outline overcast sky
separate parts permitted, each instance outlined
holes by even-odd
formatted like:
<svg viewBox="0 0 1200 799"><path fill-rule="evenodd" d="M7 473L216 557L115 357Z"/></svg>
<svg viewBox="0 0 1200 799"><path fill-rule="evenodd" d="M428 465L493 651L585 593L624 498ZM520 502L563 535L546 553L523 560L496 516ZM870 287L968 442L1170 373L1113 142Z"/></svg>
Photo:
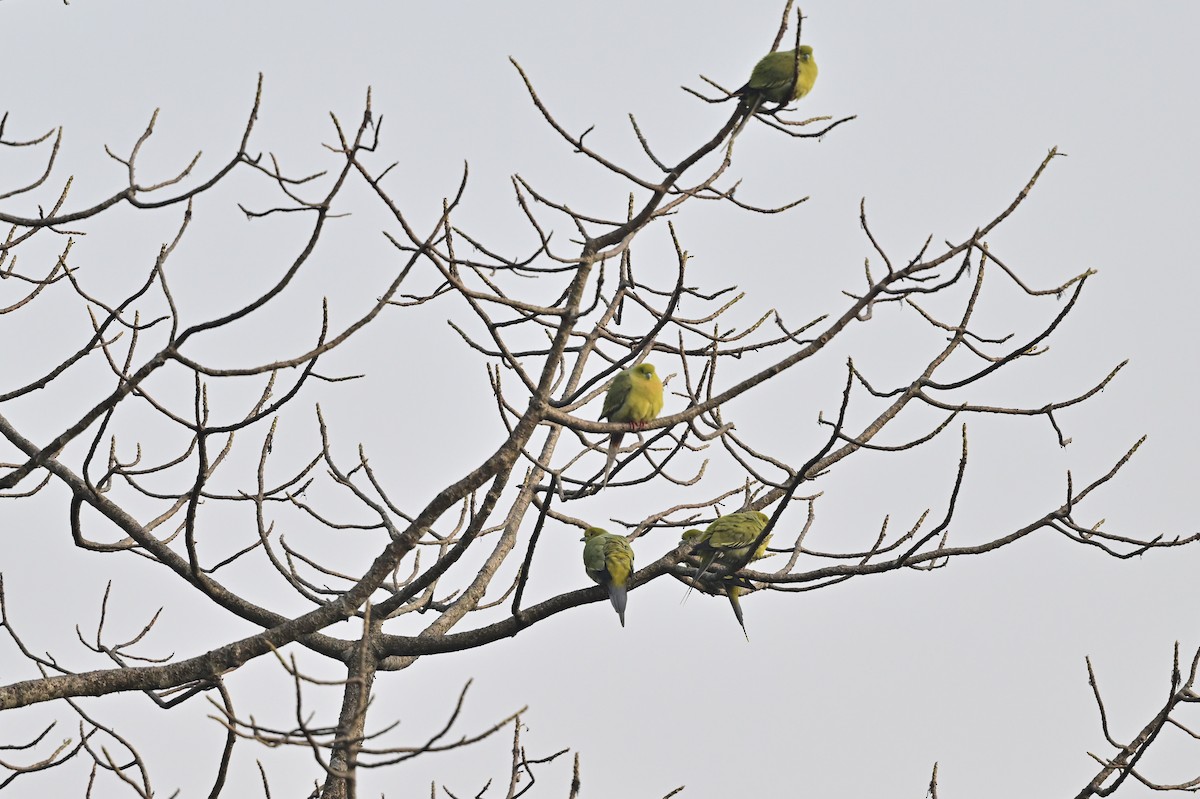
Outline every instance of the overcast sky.
<svg viewBox="0 0 1200 799"><path fill-rule="evenodd" d="M817 142L796 143L761 125L750 125L735 150L740 200L767 205L809 194L809 202L775 218L708 206L689 208L675 221L698 285L747 290L748 315L775 306L791 324L845 308L841 291L859 289L869 247L857 225L863 197L878 237L897 259L913 256L925 239L961 241L1008 205L1052 146L1062 149L1026 204L988 240L994 251L1041 289L1091 268L1098 273L1042 360L982 386L974 399L1034 406L1090 387L1124 358L1132 362L1103 394L1059 419L1073 443L1060 451L1045 421L972 421L972 461L953 535L972 542L1013 530L1061 502L1067 469L1093 480L1144 433L1150 438L1122 475L1086 506L1085 518L1139 536L1195 533L1198 260L1192 237L1200 211L1193 45L1200 9L1196 2L1020 1L996 3L807 0L804 32L821 70L805 112L858 118ZM934 571L880 575L801 595L760 593L743 600L752 641L744 642L723 601L696 595L681 607L682 586L664 578L630 594L625 630L605 603L578 608L483 650L427 659L377 682L377 713L397 717L414 745L439 726L464 680L474 678L463 734L528 704L524 742L531 757L568 747L582 754L583 797L657 797L684 783L687 796L776 795L921 797L938 760L942 797L1062 796L1080 789L1098 769L1086 752L1106 753L1083 661L1092 656L1117 738L1131 739L1166 696L1172 643L1200 647L1200 546L1118 561L1044 532L1007 549ZM783 3L771 2L209 3L6 0L0 4L8 139L66 128L60 173L77 176L68 207L85 207L122 187L123 169L102 151L127 152L158 107L145 182L164 177L203 149L198 172L207 175L235 150L261 71L265 98L251 149L275 152L295 174L331 167L329 111L355 125L368 87L383 123L381 149L400 166L396 196L417 221L431 224L469 161L472 179L459 224L513 256L532 247L508 177L517 172L550 196L588 214L621 216L629 189L574 156L537 114L508 58L519 61L560 121L621 162L653 178L627 123L631 112L667 161L708 140L730 108L704 105L679 89L705 76L736 88L772 42ZM412 502L462 475L502 440L481 363L443 322L467 313L447 305L363 334L330 369L372 371L365 389L326 389L299 402L321 401L347 458L363 440ZM148 567L72 554L62 492L32 502L0 504L0 568L19 621L38 628L35 647L65 655L108 578L134 632L147 593L168 607L160 649L186 657L251 630L195 624L212 616ZM812 546L837 547L872 539L886 513L903 527L927 506L939 514L955 470L958 435L952 431L919 457L852 459L823 482ZM176 259L193 318L238 304L229 292L272 279L295 252L278 250L292 220L244 221L233 201L277 202L259 186L198 203L197 230ZM821 361L729 411L747 435L776 436L780 454L799 465L823 435L816 413L834 414L846 355L890 385L910 363L878 320ZM298 296L308 326L268 326L205 346L215 361L292 352L286 341L314 333L311 296L332 295L334 319L348 320L379 295L391 256L374 210L332 233ZM95 287L138 281L179 219L119 213L91 222L79 258ZM195 699L186 739L146 733L140 741L162 794L202 795L222 736ZM506 771L505 740L483 747L468 768L450 755L367 776L363 795L420 796L434 778L464 796ZM421 439L379 429L397 394L431 370L448 375L444 400L420 419ZM531 590L538 599L586 585L574 536L548 540ZM1171 782L1200 776L1195 749L1165 741L1143 763L1150 776ZM1001 292L991 309L993 323L1029 330L1062 306L1049 298L1041 306ZM296 795L314 778L310 759L261 752L277 796ZM609 491L577 510L598 524L648 511L655 497ZM58 433L63 418L40 398L1 411L41 437ZM136 700L84 705L162 727L169 717ZM565 796L571 773L565 758L541 771L534 796ZM35 177L41 163L2 154L3 187ZM0 349L2 369L33 374L39 349ZM235 762L236 795L253 795L258 777L248 749ZM50 345L66 323L43 317L21 334ZM651 535L637 543L639 563L650 563L675 542ZM292 423L296 453L312 451L311 412ZM5 643L0 650L5 682L30 676ZM279 672L265 661L246 668L243 687ZM271 710L267 688L257 712L287 724L288 705ZM669 255L658 233L640 268ZM479 447L448 446L445 429ZM72 610L44 601L46 583ZM796 506L782 527L804 522ZM1132 783L1119 796L1147 795Z"/></svg>

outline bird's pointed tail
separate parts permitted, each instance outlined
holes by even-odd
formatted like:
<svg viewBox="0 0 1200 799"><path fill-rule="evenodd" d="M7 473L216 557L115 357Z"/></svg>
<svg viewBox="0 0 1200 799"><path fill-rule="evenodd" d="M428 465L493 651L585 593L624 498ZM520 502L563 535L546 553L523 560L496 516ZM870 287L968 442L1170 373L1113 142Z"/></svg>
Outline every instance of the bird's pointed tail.
<svg viewBox="0 0 1200 799"><path fill-rule="evenodd" d="M705 559L681 601L681 605L686 601L701 579L707 572L717 557L718 552L710 552Z"/></svg>
<svg viewBox="0 0 1200 799"><path fill-rule="evenodd" d="M744 95L739 107L744 109L744 115L731 135L736 136L740 133L747 123L755 114L763 101L762 95L756 94L752 95Z"/></svg>
<svg viewBox="0 0 1200 799"><path fill-rule="evenodd" d="M624 434L619 432L610 434L609 439L609 443L602 480L600 488L602 489L607 486L612 468L615 462L622 438Z"/></svg>
<svg viewBox="0 0 1200 799"><path fill-rule="evenodd" d="M740 604L739 597L742 592L741 587L734 585L727 585L726 592L736 618L743 631L746 640L749 642L749 637L745 627L743 613Z"/></svg>
<svg viewBox="0 0 1200 799"><path fill-rule="evenodd" d="M627 600L627 590L625 586L610 583L609 590L610 601L617 613L622 627L625 627L625 612Z"/></svg>

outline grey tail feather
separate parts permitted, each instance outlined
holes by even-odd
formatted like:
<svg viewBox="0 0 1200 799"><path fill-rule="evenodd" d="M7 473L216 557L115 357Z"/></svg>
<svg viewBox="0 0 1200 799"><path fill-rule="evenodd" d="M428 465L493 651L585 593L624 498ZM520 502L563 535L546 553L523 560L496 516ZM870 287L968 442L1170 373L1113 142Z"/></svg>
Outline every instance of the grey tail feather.
<svg viewBox="0 0 1200 799"><path fill-rule="evenodd" d="M617 613L622 627L625 627L625 613L627 598L627 589L623 586L612 584L609 587L609 593L610 601Z"/></svg>
<svg viewBox="0 0 1200 799"><path fill-rule="evenodd" d="M681 601L681 605L687 600L691 593L695 588L700 579L705 575L717 557L717 552L711 552L694 579L693 583L689 585L684 597Z"/></svg>
<svg viewBox="0 0 1200 799"><path fill-rule="evenodd" d="M749 642L749 637L745 627L743 614L740 605L740 603L737 596L733 594L727 594L732 607L738 622L742 629L746 640Z"/></svg>
<svg viewBox="0 0 1200 799"><path fill-rule="evenodd" d="M602 479L601 488L606 487L608 482L612 467L615 462L617 453L624 433L614 433L609 435L609 445Z"/></svg>
<svg viewBox="0 0 1200 799"><path fill-rule="evenodd" d="M763 101L761 93L747 99L744 95L743 104L745 112L743 117L733 132L733 136L738 135L748 122L755 114Z"/></svg>

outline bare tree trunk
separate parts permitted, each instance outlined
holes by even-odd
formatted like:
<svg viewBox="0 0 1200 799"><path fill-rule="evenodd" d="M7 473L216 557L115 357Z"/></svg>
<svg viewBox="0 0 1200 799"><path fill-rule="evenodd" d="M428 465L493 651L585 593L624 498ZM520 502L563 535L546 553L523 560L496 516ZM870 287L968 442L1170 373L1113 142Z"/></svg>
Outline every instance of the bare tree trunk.
<svg viewBox="0 0 1200 799"><path fill-rule="evenodd" d="M357 756L363 742L368 705L378 668L378 660L370 643L377 634L377 624L371 621L366 629L358 652L349 665L349 674L343 691L343 701L325 782L320 794L322 799L353 799L356 795L356 778Z"/></svg>

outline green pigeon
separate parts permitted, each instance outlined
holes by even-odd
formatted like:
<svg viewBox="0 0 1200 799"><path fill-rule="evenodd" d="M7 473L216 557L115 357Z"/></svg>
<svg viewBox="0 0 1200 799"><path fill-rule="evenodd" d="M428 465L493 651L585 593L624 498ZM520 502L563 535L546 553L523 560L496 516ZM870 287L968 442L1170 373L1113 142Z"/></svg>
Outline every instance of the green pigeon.
<svg viewBox="0 0 1200 799"><path fill-rule="evenodd" d="M663 385L652 364L641 363L618 374L607 391L600 419L616 423L629 423L636 430L658 416L663 407ZM610 433L608 452L601 487L606 486L624 432Z"/></svg>
<svg viewBox="0 0 1200 799"><path fill-rule="evenodd" d="M816 80L818 72L811 45L801 45L797 50L775 51L763 57L755 66L748 82L734 94L743 97L745 115L738 127L738 132L756 112L763 102L770 101L782 107L793 100L799 100L811 91Z"/></svg>
<svg viewBox="0 0 1200 799"><path fill-rule="evenodd" d="M610 600L619 617L621 625L625 625L624 615L626 606L628 585L634 569L634 552L628 540L623 536L611 533L597 527L588 527L584 533L583 561L587 575L595 582L607 588Z"/></svg>
<svg viewBox="0 0 1200 799"><path fill-rule="evenodd" d="M719 585L705 584L703 578L713 563L719 561L726 564L743 563L764 557L771 536L767 535L756 547L752 556L748 557L751 547L768 524L769 518L766 514L756 511L747 511L719 517L704 530L691 529L683 533L681 542L694 545L691 558L698 571L691 587L698 587L702 592L714 595L724 594L728 599L745 637L749 640L739 599L745 592L747 585L745 581L733 574L723 576Z"/></svg>
<svg viewBox="0 0 1200 799"><path fill-rule="evenodd" d="M746 511L717 517L704 531L688 530L683 535L683 540L696 545L692 554L700 556L699 572L696 579L700 580L715 561L726 563L746 562L764 557L770 536L766 537L755 550L753 556L749 557L751 547L768 524L770 518L760 511Z"/></svg>

